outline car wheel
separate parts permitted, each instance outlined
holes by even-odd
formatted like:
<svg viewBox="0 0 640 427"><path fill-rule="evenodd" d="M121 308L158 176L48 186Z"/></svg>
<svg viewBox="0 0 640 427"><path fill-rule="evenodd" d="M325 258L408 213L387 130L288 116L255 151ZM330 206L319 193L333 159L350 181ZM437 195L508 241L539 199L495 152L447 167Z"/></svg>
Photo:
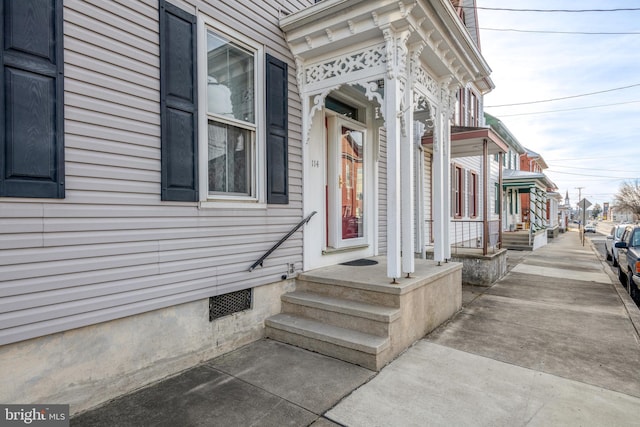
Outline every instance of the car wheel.
<svg viewBox="0 0 640 427"><path fill-rule="evenodd" d="M606 259L607 261L611 261L613 258L612 259L612 255L607 249Z"/></svg>
<svg viewBox="0 0 640 427"><path fill-rule="evenodd" d="M627 288L630 296L635 302L638 297L638 290L633 282L632 278L629 278Z"/></svg>
<svg viewBox="0 0 640 427"><path fill-rule="evenodd" d="M621 267L618 264L617 272L620 283L626 288L627 286L626 276L622 271Z"/></svg>

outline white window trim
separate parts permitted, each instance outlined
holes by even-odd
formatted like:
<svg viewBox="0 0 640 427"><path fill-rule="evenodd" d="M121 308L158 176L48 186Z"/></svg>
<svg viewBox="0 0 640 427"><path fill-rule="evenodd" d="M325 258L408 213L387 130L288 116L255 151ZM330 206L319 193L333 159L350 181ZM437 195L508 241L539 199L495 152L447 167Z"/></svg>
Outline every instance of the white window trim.
<svg viewBox="0 0 640 427"><path fill-rule="evenodd" d="M198 72L198 134L199 196L201 208L259 208L266 209L266 164L265 119L264 105L265 101L265 90L264 86L265 74L264 46L250 39L222 23L200 13L197 18L198 42L197 62ZM206 56L207 36L208 28L218 34L224 36L255 54L255 89L254 106L256 123L255 140L255 153L252 160L252 183L254 195L249 196L230 195L216 194L212 195L208 193L208 165L206 153L208 152L208 137L207 88L207 60Z"/></svg>

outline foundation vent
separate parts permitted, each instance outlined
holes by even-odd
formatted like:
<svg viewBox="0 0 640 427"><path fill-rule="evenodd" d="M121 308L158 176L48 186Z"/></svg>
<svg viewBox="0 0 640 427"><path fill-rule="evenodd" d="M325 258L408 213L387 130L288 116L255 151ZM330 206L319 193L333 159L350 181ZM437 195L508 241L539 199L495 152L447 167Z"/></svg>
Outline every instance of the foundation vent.
<svg viewBox="0 0 640 427"><path fill-rule="evenodd" d="M239 312L250 309L252 300L252 289L246 289L212 297L209 298L209 321L210 321Z"/></svg>

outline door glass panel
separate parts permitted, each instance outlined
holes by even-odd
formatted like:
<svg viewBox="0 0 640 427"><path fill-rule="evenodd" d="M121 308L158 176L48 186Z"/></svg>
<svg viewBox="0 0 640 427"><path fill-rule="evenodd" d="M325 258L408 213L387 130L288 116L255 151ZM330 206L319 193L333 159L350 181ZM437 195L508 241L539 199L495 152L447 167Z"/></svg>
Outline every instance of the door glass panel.
<svg viewBox="0 0 640 427"><path fill-rule="evenodd" d="M364 203L363 196L364 184L363 179L364 175L363 167L364 163L363 142L363 132L355 130L342 126L341 131L340 154L341 171L339 181L341 205L342 229L342 240L360 238L364 236Z"/></svg>

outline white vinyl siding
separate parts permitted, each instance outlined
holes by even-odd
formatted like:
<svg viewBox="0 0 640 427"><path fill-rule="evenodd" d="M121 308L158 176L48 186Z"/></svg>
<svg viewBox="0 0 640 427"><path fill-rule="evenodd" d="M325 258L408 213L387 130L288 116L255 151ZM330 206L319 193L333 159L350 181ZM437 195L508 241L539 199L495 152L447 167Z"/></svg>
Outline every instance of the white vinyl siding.
<svg viewBox="0 0 640 427"><path fill-rule="evenodd" d="M264 266L249 273L247 268L302 219L301 107L296 84L295 65L278 26L280 8L291 12L312 5L312 1L239 2L235 1L173 1L193 14L197 9L212 19L222 20L289 64L289 204L250 209L241 207L199 208L197 203L160 202L160 107L158 5L156 0L135 1L64 0L66 198L58 201L0 198L0 345L212 296L240 289L264 285L279 280L289 262L299 270L302 266L302 231L297 232L264 262Z"/></svg>

